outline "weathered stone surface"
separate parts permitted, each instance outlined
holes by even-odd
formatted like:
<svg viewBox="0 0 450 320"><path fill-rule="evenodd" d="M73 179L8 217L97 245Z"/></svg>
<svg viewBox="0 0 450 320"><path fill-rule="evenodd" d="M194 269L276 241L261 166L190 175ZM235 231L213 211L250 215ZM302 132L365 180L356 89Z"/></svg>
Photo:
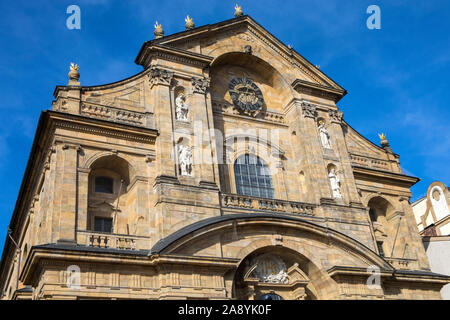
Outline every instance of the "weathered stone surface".
<svg viewBox="0 0 450 320"><path fill-rule="evenodd" d="M20 283L33 288L32 299L121 298L150 299L204 298L215 299L254 299L273 291L285 299L438 299L440 287L450 278L429 273L429 267L408 200L411 194L409 189L418 179L402 174L397 155L368 141L346 123L336 103L347 92L295 52L277 40L247 15L223 24L190 30L190 36L161 37L145 45L135 61L146 69L129 79L105 85L88 87L78 86L57 87L52 110L43 113L32 152L32 159L13 219L14 235L23 248ZM236 182L235 161L246 153L257 156L269 167L274 199L239 194ZM13 299L18 260L11 245L7 244L0 271L2 299ZM270 273L273 283L255 282L252 261L265 254L278 256L280 277ZM192 150L192 171L181 175L177 149L181 144ZM182 92L189 110L186 120L176 119L175 99ZM230 96L230 82L235 78L250 79L254 86L232 86L234 97L243 101L239 108ZM69 266L79 267L79 287L75 290L68 288ZM381 286L374 289L367 285L371 266L379 269ZM323 122L329 134L331 149L322 147L317 126ZM336 172L340 197L333 198L329 172ZM268 262L262 270L274 273L275 267ZM286 275L288 283L275 283ZM255 107L243 110L245 104Z"/></svg>

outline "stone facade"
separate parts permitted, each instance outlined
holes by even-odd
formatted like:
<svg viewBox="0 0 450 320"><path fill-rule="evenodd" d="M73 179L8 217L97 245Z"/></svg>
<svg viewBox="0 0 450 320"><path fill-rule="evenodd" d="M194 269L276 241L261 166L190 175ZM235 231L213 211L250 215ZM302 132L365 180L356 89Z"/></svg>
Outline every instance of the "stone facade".
<svg viewBox="0 0 450 320"><path fill-rule="evenodd" d="M409 201L411 188L419 179L402 174L398 157L387 144L378 147L357 133L344 119L336 104L347 92L290 47L284 45L247 15L166 36L144 43L135 61L145 69L139 74L113 84L85 87L80 85L78 67L72 66L69 85L56 87L51 110L42 113L17 204L11 221L12 237L18 240L20 251L7 239L0 268L0 287L3 299L257 299L268 293L286 299L439 299L441 288L450 278L431 272ZM265 197L242 190L236 166L247 154L258 160L271 182ZM369 286L370 270L377 270L378 286Z"/></svg>

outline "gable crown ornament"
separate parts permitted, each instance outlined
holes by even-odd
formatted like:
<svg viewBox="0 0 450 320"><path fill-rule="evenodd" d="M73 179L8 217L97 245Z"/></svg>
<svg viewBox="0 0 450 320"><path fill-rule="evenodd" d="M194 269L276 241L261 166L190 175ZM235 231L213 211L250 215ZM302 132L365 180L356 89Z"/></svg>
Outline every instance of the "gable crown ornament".
<svg viewBox="0 0 450 320"><path fill-rule="evenodd" d="M79 70L79 66L76 64L72 62L70 65L70 70L68 74L69 80L69 85L79 85L79 83L78 81L80 77Z"/></svg>
<svg viewBox="0 0 450 320"><path fill-rule="evenodd" d="M154 31L155 39L156 39L160 38L164 36L164 31L161 24L159 24L156 20L155 26L154 24L155 29Z"/></svg>
<svg viewBox="0 0 450 320"><path fill-rule="evenodd" d="M389 147L389 143L387 139L385 134L383 133L379 134L378 134L380 138L381 141L380 142L381 146L384 147Z"/></svg>
<svg viewBox="0 0 450 320"><path fill-rule="evenodd" d="M239 17L243 16L243 14L242 7L237 4L235 6L235 11L234 15L236 18Z"/></svg>
<svg viewBox="0 0 450 320"><path fill-rule="evenodd" d="M188 17L190 16L188 14L187 17L185 19L186 24L185 25L186 30L191 30L195 28L195 25L192 18Z"/></svg>

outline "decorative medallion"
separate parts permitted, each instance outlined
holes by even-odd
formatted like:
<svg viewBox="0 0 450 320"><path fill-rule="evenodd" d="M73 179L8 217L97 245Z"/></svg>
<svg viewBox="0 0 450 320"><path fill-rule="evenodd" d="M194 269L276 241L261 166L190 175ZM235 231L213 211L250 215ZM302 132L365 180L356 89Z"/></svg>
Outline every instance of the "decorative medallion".
<svg viewBox="0 0 450 320"><path fill-rule="evenodd" d="M242 111L252 113L261 109L264 103L264 99L261 91L256 84L253 83L250 79L246 78L235 78L230 81L229 86L229 93L234 104L237 107Z"/></svg>
<svg viewBox="0 0 450 320"><path fill-rule="evenodd" d="M279 256L271 254L264 254L256 258L253 263L257 265L257 266L254 272L255 276L262 282L271 283L275 283L284 284L288 283L288 278L286 266L282 259Z"/></svg>

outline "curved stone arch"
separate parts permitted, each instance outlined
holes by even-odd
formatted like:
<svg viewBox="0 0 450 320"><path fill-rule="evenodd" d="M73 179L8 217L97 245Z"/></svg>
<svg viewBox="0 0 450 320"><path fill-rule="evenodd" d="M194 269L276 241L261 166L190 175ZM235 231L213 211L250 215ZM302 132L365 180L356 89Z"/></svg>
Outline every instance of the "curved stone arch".
<svg viewBox="0 0 450 320"><path fill-rule="evenodd" d="M330 229L308 221L292 216L284 216L272 214L254 213L256 214L238 214L219 216L206 219L185 227L179 230L165 238L158 241L151 250L152 253L165 254L180 254L188 248L200 248L192 245L196 242L207 239L212 239L211 234L224 234L224 230L232 228L257 225L257 230L267 230L263 227L271 226L279 228L284 227L290 229L294 229L300 232L305 232L322 240L322 243L332 244L360 259L361 262L370 265L376 265L385 270L393 270L392 266L375 252L356 240L333 229ZM248 246L250 248L246 251L242 251L240 255L233 258L241 258L252 249L256 249L256 247ZM266 245L270 242L262 242ZM269 235L272 237L273 233Z"/></svg>
<svg viewBox="0 0 450 320"><path fill-rule="evenodd" d="M364 195L361 200L364 206L368 208L369 207L369 203L372 199L377 198L383 199L383 200L387 202L390 207L394 210L397 210L397 208L390 199L380 194L376 193L370 193L365 195Z"/></svg>
<svg viewBox="0 0 450 320"><path fill-rule="evenodd" d="M85 160L82 166L82 168L90 170L95 163L97 161L103 158L112 156L123 160L128 164L129 168L129 179L131 182L136 175L136 166L131 158L125 154L121 153L119 156L117 152L109 151L101 151L96 153L95 153Z"/></svg>
<svg viewBox="0 0 450 320"><path fill-rule="evenodd" d="M221 62L231 56L240 56L246 59L233 59L233 65L248 68L247 61L252 60L261 66L258 72L254 67L249 69L259 73L263 70L269 71L271 75L272 87L289 93L289 97L286 97L286 103L290 101L293 98L297 96L297 94L291 84L295 76L293 76L291 80L278 70L288 69L292 67L285 65L272 65L278 62L273 58L270 63L262 57L253 54L249 55L241 51L230 50L230 46L224 45L216 48L213 50L218 50L215 57L210 66L211 70L223 63Z"/></svg>
<svg viewBox="0 0 450 320"><path fill-rule="evenodd" d="M262 146L268 150L266 151L272 151L268 154L278 156L283 156L285 155L285 151L283 151L279 145L261 137L255 136L257 135L245 134L240 134L238 133L236 134L227 135L227 136L225 140L225 144L226 146L230 146L235 144L235 140L236 138L238 142L241 141L250 141Z"/></svg>
<svg viewBox="0 0 450 320"><path fill-rule="evenodd" d="M91 168L92 164L99 159L108 156L116 156L119 158L121 158L129 163L130 167L134 170L136 167L133 160L128 156L126 154L122 153L120 155L116 152L112 151L100 151L95 153L85 160L82 166L82 168L88 169Z"/></svg>
<svg viewBox="0 0 450 320"><path fill-rule="evenodd" d="M321 265L320 261L316 259L316 254L307 247L303 248L303 252L297 251L298 245L297 241L293 240L283 240L282 245L276 243L275 237L271 237L270 239L260 239L250 243L249 245L241 249L237 257L242 262L243 259L255 250L265 246L274 246L279 245L290 249L295 251L303 256L307 259L311 261L316 267ZM333 244L340 250L344 251L350 255L357 260L364 262L368 266L373 263L367 258L363 256L357 255L351 250L339 242L335 240L327 239L329 245Z"/></svg>
<svg viewBox="0 0 450 320"><path fill-rule="evenodd" d="M211 67L217 64L217 60L218 61L225 55L230 53L234 53L247 54L242 51L242 48L249 43L238 39L238 41L233 41L233 45L230 51L230 44L227 43L213 48L211 51L206 52L204 54L215 57L211 63ZM271 59L271 63L267 62L270 57L274 57L264 46L260 46L261 49L266 49L265 51L258 52L256 51L252 53L252 56L264 62L274 70L276 70L281 77L281 74L278 70L284 69L288 70L292 69L292 65L287 62L283 56L278 56L278 59ZM296 79L296 75L293 74L289 77L282 77L282 78L286 83L289 87L290 91L294 94L294 89L289 85Z"/></svg>
<svg viewBox="0 0 450 320"><path fill-rule="evenodd" d="M314 254L310 253L306 254L297 250L297 246L290 241L283 241L283 245L278 245L268 239L260 239L254 241L246 247L241 250L238 255L240 258L238 265L234 271L233 269L233 278L236 278L236 274L239 274L238 270L242 267L244 262L251 256L257 254L263 254L269 252L272 254L279 255L283 258L286 258L286 253L292 256L297 256L296 262L302 271L309 270L309 275L304 274L312 281L307 286L308 290L312 293L315 299L329 299L330 296L318 290L316 284L320 281L327 283L328 290L334 293L333 299L338 299L337 293L339 292L338 286L334 280L326 273L326 270L322 270L318 267L321 261L317 261ZM275 249L277 253L270 252Z"/></svg>

